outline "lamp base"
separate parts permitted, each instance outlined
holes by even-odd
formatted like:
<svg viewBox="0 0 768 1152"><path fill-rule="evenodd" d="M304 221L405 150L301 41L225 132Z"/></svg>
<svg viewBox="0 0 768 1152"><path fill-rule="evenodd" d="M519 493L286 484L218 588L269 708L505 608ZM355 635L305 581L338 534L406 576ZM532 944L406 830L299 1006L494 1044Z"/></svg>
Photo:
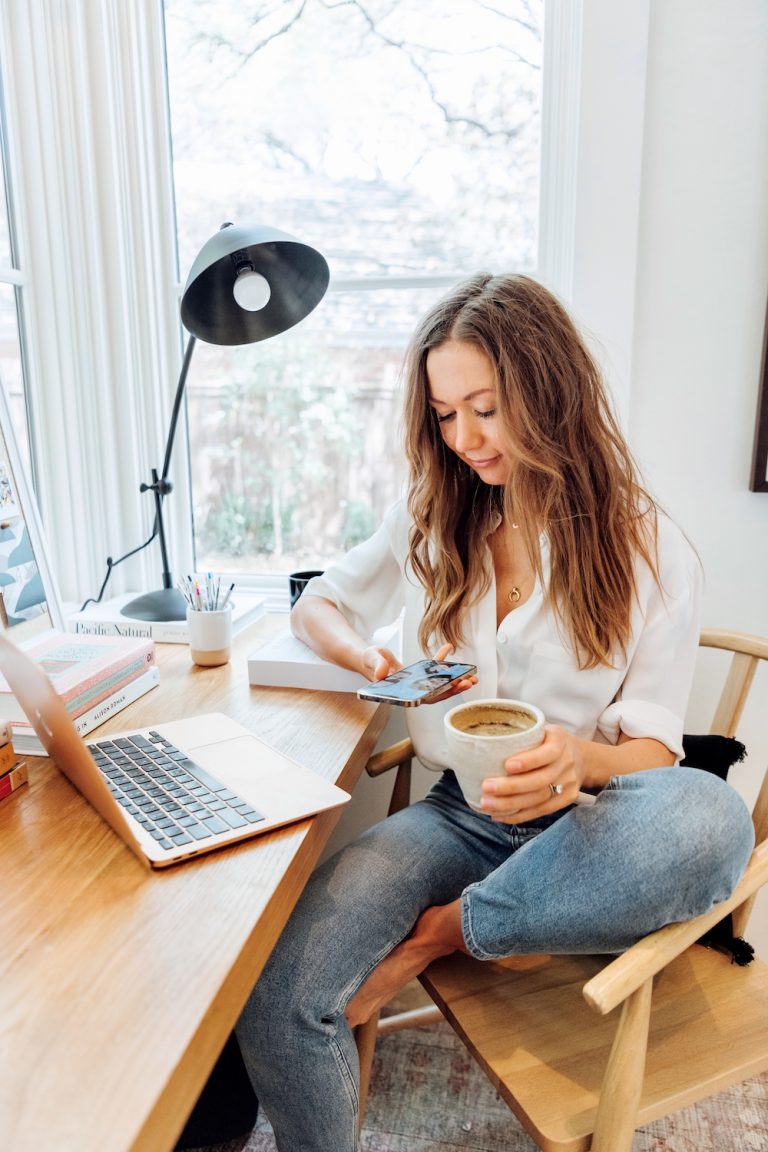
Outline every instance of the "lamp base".
<svg viewBox="0 0 768 1152"><path fill-rule="evenodd" d="M187 604L183 595L176 588L168 588L141 595L122 607L121 614L129 618L138 619L155 622L164 621L177 621L186 620L186 612Z"/></svg>

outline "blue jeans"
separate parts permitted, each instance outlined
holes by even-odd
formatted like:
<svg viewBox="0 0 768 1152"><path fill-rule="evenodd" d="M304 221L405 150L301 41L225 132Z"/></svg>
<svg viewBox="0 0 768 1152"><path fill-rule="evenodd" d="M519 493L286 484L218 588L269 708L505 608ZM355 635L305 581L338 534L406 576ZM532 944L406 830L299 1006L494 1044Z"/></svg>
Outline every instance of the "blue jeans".
<svg viewBox="0 0 768 1152"><path fill-rule="evenodd" d="M728 896L742 874L754 841L749 812L734 789L708 773L688 768L662 768L614 778L592 807L574 807L524 826L498 825L467 807L452 772L446 772L426 798L378 824L321 866L312 876L237 1024L237 1034L252 1083L271 1123L281 1152L353 1152L357 1149L358 1063L353 1034L344 1017L345 1007L373 969L410 931L423 909L461 899L464 944L473 955L484 960L525 953L617 953L663 924L695 917Z"/></svg>

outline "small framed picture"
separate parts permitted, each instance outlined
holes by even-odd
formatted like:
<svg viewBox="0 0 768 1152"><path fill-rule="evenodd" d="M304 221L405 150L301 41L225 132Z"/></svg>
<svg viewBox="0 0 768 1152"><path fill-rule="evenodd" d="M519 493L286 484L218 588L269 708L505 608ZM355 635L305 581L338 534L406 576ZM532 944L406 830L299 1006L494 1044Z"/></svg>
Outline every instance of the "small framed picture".
<svg viewBox="0 0 768 1152"><path fill-rule="evenodd" d="M759 391L750 490L757 492L768 492L768 308L767 310L764 337Z"/></svg>
<svg viewBox="0 0 768 1152"><path fill-rule="evenodd" d="M12 631L14 640L22 640L52 628L63 631L65 627L60 595L51 570L38 508L26 476L15 437L6 393L0 382L0 627Z"/></svg>

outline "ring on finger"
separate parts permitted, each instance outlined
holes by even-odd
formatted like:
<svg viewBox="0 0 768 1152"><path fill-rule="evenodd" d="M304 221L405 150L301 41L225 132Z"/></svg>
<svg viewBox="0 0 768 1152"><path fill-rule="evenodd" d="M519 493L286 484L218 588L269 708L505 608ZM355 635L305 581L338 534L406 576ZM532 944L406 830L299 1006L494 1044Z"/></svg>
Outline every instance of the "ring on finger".
<svg viewBox="0 0 768 1152"><path fill-rule="evenodd" d="M563 785L558 783L559 784L550 784L549 786L552 796L560 796L563 792Z"/></svg>

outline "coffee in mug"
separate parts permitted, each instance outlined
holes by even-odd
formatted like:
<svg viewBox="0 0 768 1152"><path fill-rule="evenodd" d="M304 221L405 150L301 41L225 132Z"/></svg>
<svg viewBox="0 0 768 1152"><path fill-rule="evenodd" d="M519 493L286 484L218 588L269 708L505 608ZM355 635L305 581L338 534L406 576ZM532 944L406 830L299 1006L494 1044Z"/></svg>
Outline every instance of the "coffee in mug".
<svg viewBox="0 0 768 1152"><path fill-rule="evenodd" d="M516 753L538 746L544 738L545 716L537 707L521 701L500 699L488 699L466 702L455 706L444 716L444 731L448 754L448 766L453 769L468 804L475 810L481 811L482 782L489 777L503 775L503 762Z"/></svg>

